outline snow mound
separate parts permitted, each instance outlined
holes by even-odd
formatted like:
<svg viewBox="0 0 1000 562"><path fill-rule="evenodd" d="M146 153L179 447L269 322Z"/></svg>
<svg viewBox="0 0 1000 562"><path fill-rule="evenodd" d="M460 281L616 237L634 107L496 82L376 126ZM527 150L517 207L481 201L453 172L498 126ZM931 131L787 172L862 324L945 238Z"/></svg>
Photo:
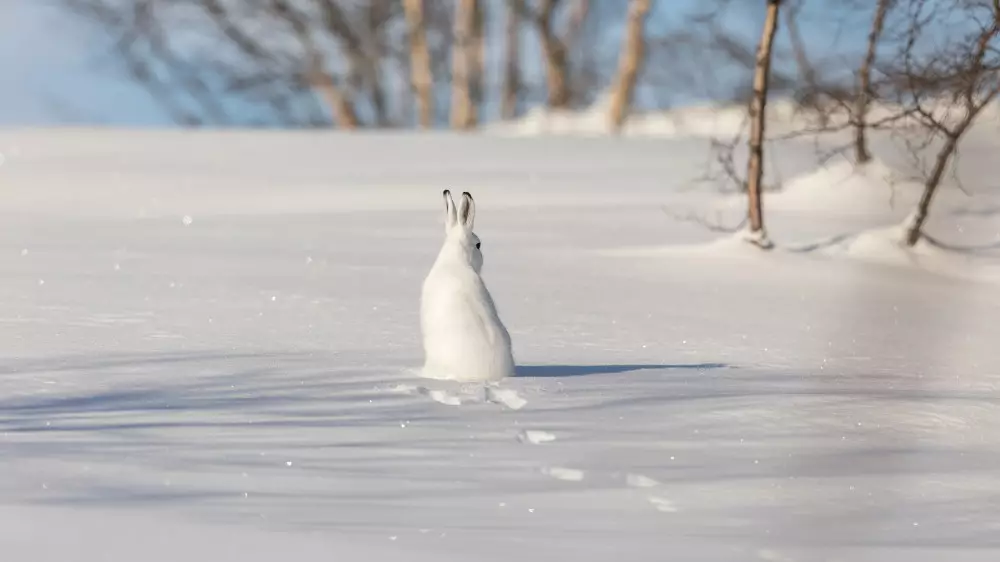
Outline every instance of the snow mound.
<svg viewBox="0 0 1000 562"><path fill-rule="evenodd" d="M833 256L845 256L866 261L882 263L888 265L906 266L916 264L921 261L947 259L947 254L922 240L913 247L907 247L904 242L905 228L899 224L891 227L867 231L851 236L843 238L825 249L823 253Z"/></svg>
<svg viewBox="0 0 1000 562"><path fill-rule="evenodd" d="M899 173L877 159L859 167L846 159L790 180L780 191L764 193L764 205L768 211L799 212L816 212L826 214L855 214L884 213L902 205L909 205L920 192L919 185L902 177Z"/></svg>
<svg viewBox="0 0 1000 562"><path fill-rule="evenodd" d="M774 245L764 252L758 245L771 242L767 238L756 237L746 228L707 242L661 246L618 248L601 252L605 255L617 257L676 257L717 259L729 261L759 261L763 259L772 264L777 260L787 265L796 263L794 255L813 254L836 260L851 260L868 264L897 268L906 268L944 277L987 283L1000 283L1000 266L991 260L956 250L941 248L922 238L913 248L905 245L906 222L890 227L868 230L853 234L834 237L817 243L804 244Z"/></svg>
<svg viewBox="0 0 1000 562"><path fill-rule="evenodd" d="M985 264L973 257L939 248L921 238L914 247L907 247L904 242L906 231L905 224L867 231L851 236L839 238L820 250L822 254L835 257L844 257L864 262L889 266L914 268L950 277L987 282L1000 281L1000 272L995 265Z"/></svg>

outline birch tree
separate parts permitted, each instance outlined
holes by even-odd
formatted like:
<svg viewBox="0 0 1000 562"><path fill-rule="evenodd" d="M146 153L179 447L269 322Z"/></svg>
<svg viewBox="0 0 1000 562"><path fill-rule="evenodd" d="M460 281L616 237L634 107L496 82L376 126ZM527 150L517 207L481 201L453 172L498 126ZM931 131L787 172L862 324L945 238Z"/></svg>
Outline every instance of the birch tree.
<svg viewBox="0 0 1000 562"><path fill-rule="evenodd" d="M948 173L953 167L962 139L985 108L1000 97L1000 0L948 0L932 3L927 0L908 0L906 41L895 57L896 67L887 70L898 90L896 104L920 127L919 138L908 143L915 153L936 146L936 153L924 178L922 194L915 208L904 223L904 244L913 247L923 236L923 229L935 197ZM946 15L950 18L947 25L948 34L942 40L941 33L945 26L937 27L933 24ZM960 25L966 32L956 31L956 23Z"/></svg>
<svg viewBox="0 0 1000 562"><path fill-rule="evenodd" d="M637 78L645 59L645 45L644 28L651 5L651 0L631 0L628 7L628 15L625 33L619 61L618 70L611 93L608 119L610 130L617 133L621 131L627 114L632 105Z"/></svg>
<svg viewBox="0 0 1000 562"><path fill-rule="evenodd" d="M854 142L855 159L858 164L865 164L872 159L868 146L867 137L867 115L872 92L871 77L872 67L875 61L877 50L884 28L886 16L894 0L877 0L874 17L868 36L866 53L858 73L858 89L856 93L854 112L854 127L855 131Z"/></svg>
<svg viewBox="0 0 1000 562"><path fill-rule="evenodd" d="M755 69L753 79L753 94L749 110L751 129L749 140L749 157L747 171L748 217L749 241L765 249L772 247L764 226L762 207L762 184L764 172L763 146L765 135L766 109L773 44L778 25L780 0L767 0L767 11L762 33L757 51Z"/></svg>

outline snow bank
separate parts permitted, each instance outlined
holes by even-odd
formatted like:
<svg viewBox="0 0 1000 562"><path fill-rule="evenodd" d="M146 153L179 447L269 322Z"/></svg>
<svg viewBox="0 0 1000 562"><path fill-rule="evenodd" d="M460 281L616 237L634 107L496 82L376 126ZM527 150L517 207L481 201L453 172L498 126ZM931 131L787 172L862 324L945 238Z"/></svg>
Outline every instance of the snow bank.
<svg viewBox="0 0 1000 562"><path fill-rule="evenodd" d="M885 213L901 206L905 208L919 197L921 186L904 178L881 161L876 159L863 166L842 159L837 162L793 179L785 184L780 191L764 193L764 202L767 211L833 214L858 214Z"/></svg>
<svg viewBox="0 0 1000 562"><path fill-rule="evenodd" d="M904 244L906 228L905 224L865 231L831 241L829 245L820 246L818 250L823 255L847 258L868 263L888 266L912 268L950 277L985 282L1000 282L1000 269L996 265L974 257L936 247L925 239L919 240L915 246L909 247Z"/></svg>
<svg viewBox="0 0 1000 562"><path fill-rule="evenodd" d="M887 227L855 231L850 234L834 236L817 242L800 243L796 242L775 244L768 253L755 246L758 240L745 228L704 243L674 244L663 246L628 247L602 251L602 256L619 257L667 259L690 258L740 262L751 262L775 264L777 260L790 271L803 266L802 260L806 255L819 256L831 261L849 260L872 265L909 269L915 272L986 283L1000 283L1000 264L986 255L977 255L956 250L941 248L922 238L913 248L904 244L906 228L904 223Z"/></svg>

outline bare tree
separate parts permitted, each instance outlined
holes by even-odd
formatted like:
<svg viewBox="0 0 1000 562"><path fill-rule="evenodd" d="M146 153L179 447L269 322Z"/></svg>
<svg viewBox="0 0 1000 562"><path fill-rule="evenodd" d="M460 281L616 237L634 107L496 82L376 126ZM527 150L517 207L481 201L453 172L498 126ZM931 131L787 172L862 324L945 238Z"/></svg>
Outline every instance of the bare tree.
<svg viewBox="0 0 1000 562"><path fill-rule="evenodd" d="M856 94L853 119L855 131L855 159L858 164L864 164L870 161L872 157L868 148L866 129L867 114L872 92L871 79L871 71L876 58L877 49L884 28L886 16L895 0L878 0L870 31L867 40L867 50L858 74L858 89Z"/></svg>
<svg viewBox="0 0 1000 562"><path fill-rule="evenodd" d="M480 115L485 98L486 86L486 46L485 23L485 2L477 0L475 4L471 50L472 71L471 80L471 91L477 123L482 119Z"/></svg>
<svg viewBox="0 0 1000 562"><path fill-rule="evenodd" d="M614 132L620 132L632 103L637 78L645 57L645 45L644 28L647 16L650 10L651 0L633 0L629 3L627 26L619 63L618 73L612 90L608 117L609 121L609 128Z"/></svg>
<svg viewBox="0 0 1000 562"><path fill-rule="evenodd" d="M624 38L627 33L629 12L627 8L629 1L619 2L581 2L569 5L573 8L567 15L568 27L576 30L571 34L566 32L564 41L567 51L570 85L570 106L575 107L588 106L599 100L607 102L612 86L616 83ZM644 30L644 51L636 82L648 84L648 66L645 62L650 41Z"/></svg>
<svg viewBox="0 0 1000 562"><path fill-rule="evenodd" d="M519 70L520 64L520 15L523 10L522 4L523 0L507 0L507 4L505 28L505 48L503 81L501 97L501 118L506 119L513 119L517 113L517 105L520 86L520 74Z"/></svg>
<svg viewBox="0 0 1000 562"><path fill-rule="evenodd" d="M353 103L342 91L331 74L326 71L326 61L321 51L317 48L306 18L290 6L286 0L271 0L271 8L278 17L288 22L306 54L308 59L307 82L321 94L340 127L347 129L354 129L358 127L358 120Z"/></svg>
<svg viewBox="0 0 1000 562"><path fill-rule="evenodd" d="M452 71L451 126L457 129L471 129L477 124L476 88L475 84L481 75L480 62L480 40L476 33L481 36L482 25L477 25L480 7L478 0L457 0L454 22L454 34L455 40L452 51Z"/></svg>
<svg viewBox="0 0 1000 562"><path fill-rule="evenodd" d="M486 30L497 30L495 59L501 62L496 95L501 115L508 119L528 104L537 103L553 108L569 108L595 101L606 87L616 101L614 128L623 126L635 92L651 84L660 76L662 89L679 90L674 68L688 63L703 75L705 66L688 60L664 69L667 57L691 59L668 54L662 28L645 37L640 24L652 7L624 10L621 3L580 0L455 0L451 3L422 0L87 0L48 0L68 8L110 35L120 67L132 80L145 86L167 114L182 124L242 125L250 123L286 127L383 127L412 122L426 129L445 119L464 128L478 125L484 119ZM529 55L519 40L525 31L540 39ZM785 68L772 71L772 91L780 91ZM708 27L686 26L684 31L711 36ZM735 73L719 71L730 76L747 73L753 63ZM632 0L633 6L653 5L650 0ZM607 41L624 28L626 38ZM642 62L659 51L654 65Z"/></svg>
<svg viewBox="0 0 1000 562"><path fill-rule="evenodd" d="M349 99L342 91L332 76L324 70L323 58L319 54L314 52L307 80L316 90L328 106L336 121L340 127L349 130L358 128L359 122L354 107Z"/></svg>
<svg viewBox="0 0 1000 562"><path fill-rule="evenodd" d="M572 12L569 25L564 35L560 37L554 28L554 17L557 6L561 0L540 0L540 6L533 19L539 34L545 67L547 88L547 104L549 108L560 109L569 108L571 101L571 96L568 45L572 44L586 16L589 6L588 0L577 0L576 9Z"/></svg>
<svg viewBox="0 0 1000 562"><path fill-rule="evenodd" d="M541 92L546 106L553 109L566 109L587 104L599 97L601 90L615 77L617 50L608 47L607 35L616 32L619 24L624 24L624 12L617 2L592 2L588 0L516 0L508 3L508 8L519 7L520 20L528 24L537 34L542 64L543 77L541 82L535 82L532 73L525 71L519 75L518 93L525 99L534 101L536 93ZM508 28L509 35L517 32L514 28Z"/></svg>
<svg viewBox="0 0 1000 562"><path fill-rule="evenodd" d="M749 156L747 172L748 217L751 242L765 249L772 246L764 228L762 208L762 183L764 170L763 155L763 145L765 133L765 113L768 94L768 86L774 37L778 26L780 0L767 0L767 13L757 53L753 84L753 97L750 104L749 115L751 123L751 131L749 141Z"/></svg>
<svg viewBox="0 0 1000 562"><path fill-rule="evenodd" d="M116 6L102 0L66 0L65 6L74 14L87 19L104 28L114 41L114 54L119 57L126 75L146 90L154 101L174 123L189 126L195 126L216 122L223 116L219 106L202 78L176 55L157 18L159 14L154 3L148 0L137 0L128 5ZM184 99L196 99L201 107L193 108Z"/></svg>
<svg viewBox="0 0 1000 562"><path fill-rule="evenodd" d="M591 4L589 0L575 0L569 10L568 21L567 26L561 41L567 51L573 50L577 45L584 25L591 11Z"/></svg>
<svg viewBox="0 0 1000 562"><path fill-rule="evenodd" d="M391 125L392 96L388 96L383 71L394 55L388 32L402 12L397 4L388 0L354 3L331 0L191 0L168 2L160 0L51 0L71 14L105 32L114 43L114 53L132 80L144 85L169 115L182 124L263 124L290 127L337 125L344 128Z"/></svg>
<svg viewBox="0 0 1000 562"><path fill-rule="evenodd" d="M923 227L935 196L948 171L952 168L961 140L985 107L1000 97L1000 0L952 0L942 5L928 6L928 0L910 0L908 8L906 40L894 60L898 66L887 71L897 90L897 101L907 115L912 117L922 130L923 138L916 142L907 142L917 159L917 152L940 143L930 168L924 179L924 189L916 208L906 220L904 243L913 247L923 236ZM928 28L946 12L953 21L961 16L971 32L950 34L944 40Z"/></svg>
<svg viewBox="0 0 1000 562"><path fill-rule="evenodd" d="M787 0L784 12L786 25L799 78L802 83L800 89L804 91L800 96L800 103L814 110L824 124L826 120L826 112L822 106L819 98L822 89L816 69L809 57L807 51L806 44L801 35L798 25L799 13L803 6L804 0Z"/></svg>
<svg viewBox="0 0 1000 562"><path fill-rule="evenodd" d="M364 54L365 84L375 115L376 124L381 127L389 127L395 124L390 113L390 104L383 68L390 51L387 30L398 17L401 11L398 3L391 0L372 0L368 6L361 41Z"/></svg>
<svg viewBox="0 0 1000 562"><path fill-rule="evenodd" d="M431 58L427 42L424 9L424 0L404 0L404 8L407 22L409 43L411 80L416 95L418 108L418 122L422 128L432 128L434 119L433 78L431 66Z"/></svg>
<svg viewBox="0 0 1000 562"><path fill-rule="evenodd" d="M361 35L362 26L352 25L351 17L333 0L317 0L319 8L320 20L331 37L335 38L340 43L340 50L347 62L349 81L353 83L356 91L367 90L371 100L376 124L385 125L387 121L384 93L379 75L379 56L371 36L373 31L369 26L368 35ZM373 1L369 5L365 19L371 20L373 15L377 17L379 13L377 8L385 4L380 1Z"/></svg>

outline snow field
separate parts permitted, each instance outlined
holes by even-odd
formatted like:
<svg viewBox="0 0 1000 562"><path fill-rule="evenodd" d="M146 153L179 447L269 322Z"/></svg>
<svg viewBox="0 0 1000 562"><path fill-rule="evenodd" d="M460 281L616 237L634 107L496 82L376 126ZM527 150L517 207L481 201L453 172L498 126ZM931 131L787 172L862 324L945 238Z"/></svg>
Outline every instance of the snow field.
<svg viewBox="0 0 1000 562"><path fill-rule="evenodd" d="M775 167L790 190L772 195L768 221L779 250L765 255L664 213L665 209L739 217L739 202L693 184L707 158L698 139L514 139L452 136L80 131L0 132L4 233L0 247L0 425L0 550L33 560L262 559L274 552L301 560L333 555L381 560L546 560L563 555L582 560L928 560L994 560L997 555L1000 441L997 266L1000 231L989 180L988 136L974 137L962 166L977 194L945 193L929 228L944 241L971 250L918 249L914 258L887 240L910 209L855 197L880 176L856 178L835 165L820 172L809 143L784 142ZM512 337L520 376L494 384L465 384L419 379L418 288L441 243L439 195L443 187L475 194L485 277ZM832 180L848 186L850 197L833 192ZM823 205L808 207L810 188Z"/></svg>

